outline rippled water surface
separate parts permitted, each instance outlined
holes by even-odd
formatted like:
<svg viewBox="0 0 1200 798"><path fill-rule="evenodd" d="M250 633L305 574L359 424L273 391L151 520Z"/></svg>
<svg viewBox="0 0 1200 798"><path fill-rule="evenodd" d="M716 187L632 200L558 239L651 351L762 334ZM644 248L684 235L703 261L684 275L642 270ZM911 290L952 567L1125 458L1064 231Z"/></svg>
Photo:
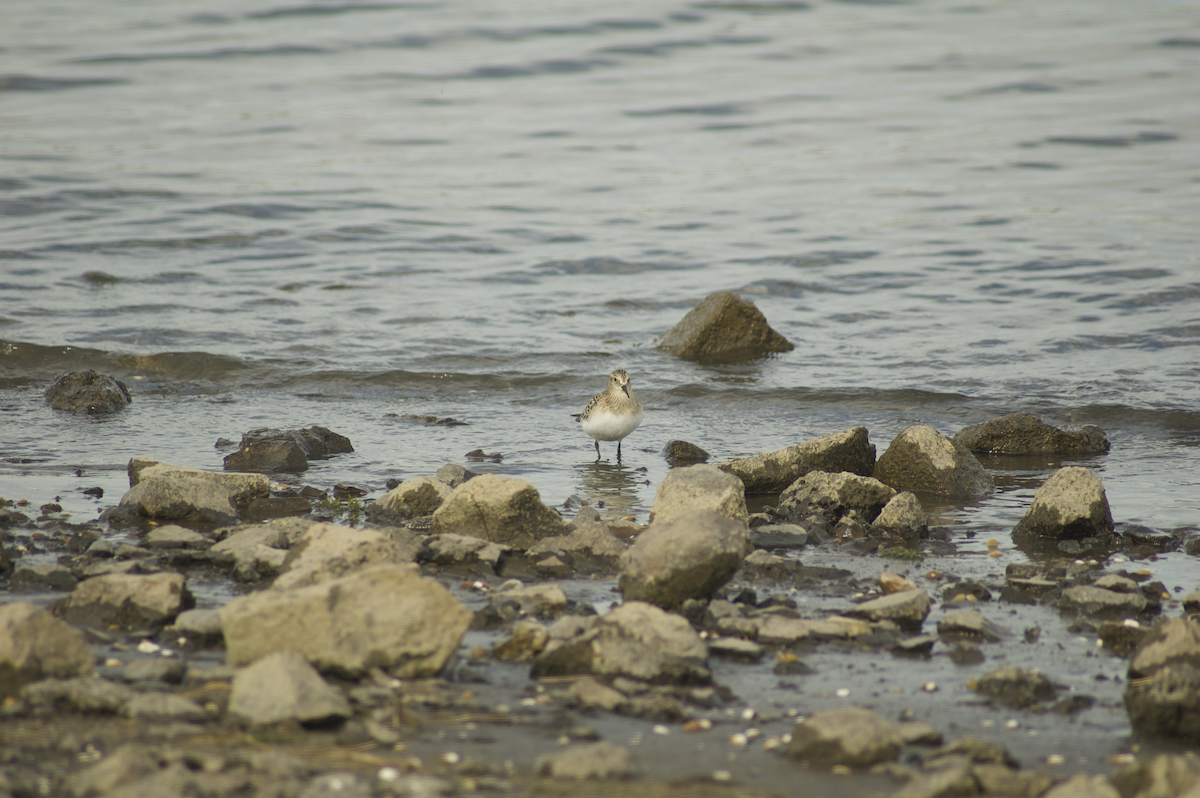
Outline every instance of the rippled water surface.
<svg viewBox="0 0 1200 798"><path fill-rule="evenodd" d="M1117 520L1164 528L1200 523L1200 267L1196 232L1200 209L1200 34L1193 4L1114 2L769 2L515 3L19 2L6 11L0 106L0 495L40 504L56 496L80 519L119 499L131 455L219 469L217 441L260 426L324 425L350 437L357 452L313 465L306 484L358 483L378 496L387 477L425 475L479 447L504 459L481 467L530 479L550 504L589 498L644 519L667 467L659 452L674 437L696 442L719 459L756 453L863 424L880 450L907 424L927 422L946 432L1014 410L1106 428L1113 452L1085 463L1103 477ZM652 344L704 295L722 288L751 297L796 349L749 365L712 368L679 361ZM570 419L618 366L629 370L648 417L625 444L625 463L593 463L592 443ZM70 417L47 408L41 394L59 372L91 366L130 383L135 403L111 418ZM1052 466L991 464L1002 490L979 506L942 508L942 521L1004 537ZM427 426L401 420L408 413L456 417L466 426ZM109 491L99 502L78 493L97 484Z"/></svg>

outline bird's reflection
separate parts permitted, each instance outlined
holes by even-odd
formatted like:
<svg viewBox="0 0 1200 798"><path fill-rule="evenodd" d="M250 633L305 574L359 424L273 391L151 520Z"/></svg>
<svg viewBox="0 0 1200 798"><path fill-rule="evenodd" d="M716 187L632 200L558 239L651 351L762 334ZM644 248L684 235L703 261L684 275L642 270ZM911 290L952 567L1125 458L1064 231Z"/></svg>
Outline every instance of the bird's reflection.
<svg viewBox="0 0 1200 798"><path fill-rule="evenodd" d="M580 476L580 483L588 503L602 512L604 516L633 514L638 504L637 486L645 481L645 473L622 464L600 461L575 466Z"/></svg>

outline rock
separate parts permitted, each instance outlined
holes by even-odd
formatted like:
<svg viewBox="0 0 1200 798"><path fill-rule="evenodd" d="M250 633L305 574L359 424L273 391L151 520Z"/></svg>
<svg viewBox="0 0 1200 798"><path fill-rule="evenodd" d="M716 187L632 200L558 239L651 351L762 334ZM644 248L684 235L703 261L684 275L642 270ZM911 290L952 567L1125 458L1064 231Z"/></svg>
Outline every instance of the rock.
<svg viewBox="0 0 1200 798"><path fill-rule="evenodd" d="M471 569L483 568L486 572L494 574L504 555L511 551L510 547L471 536L447 533L429 537L425 542L424 547L418 556L420 562L426 562L445 567L450 567Z"/></svg>
<svg viewBox="0 0 1200 798"><path fill-rule="evenodd" d="M152 529L145 538L146 545L153 549L186 548L208 548L211 542L207 537L195 531L176 525L166 525Z"/></svg>
<svg viewBox="0 0 1200 798"><path fill-rule="evenodd" d="M1085 773L1078 773L1053 787L1042 794L1041 798L1122 798L1121 793L1103 776L1092 776Z"/></svg>
<svg viewBox="0 0 1200 798"><path fill-rule="evenodd" d="M121 574L114 573L85 580L78 585L67 602L64 617L69 622L103 629L115 625L125 629L138 630L160 628L173 620L182 610L190 608L195 602L187 589L184 575L176 573L160 573L147 575Z"/></svg>
<svg viewBox="0 0 1200 798"><path fill-rule="evenodd" d="M134 487L147 478L161 478L190 477L209 481L220 486L230 493L234 505L241 506L257 499L269 496L270 484L268 478L261 474L218 472L163 463L149 457L133 457L126 466L130 487Z"/></svg>
<svg viewBox="0 0 1200 798"><path fill-rule="evenodd" d="M516 585L501 589L492 594L489 603L498 608L506 604L516 605L520 613L541 617L547 617L561 614L566 608L567 598L562 588L555 584L541 584L532 586Z"/></svg>
<svg viewBox="0 0 1200 798"><path fill-rule="evenodd" d="M13 592L50 590L67 591L73 590L78 582L71 569L58 563L39 563L32 565L21 565L14 570L10 580L9 587Z"/></svg>
<svg viewBox="0 0 1200 798"><path fill-rule="evenodd" d="M370 566L411 562L416 554L415 547L407 549L401 546L386 531L375 529L357 529L326 523L313 524L292 546L273 585L275 590L287 590L331 580Z"/></svg>
<svg viewBox="0 0 1200 798"><path fill-rule="evenodd" d="M1174 798L1192 798L1200 794L1200 769L1194 762L1194 757L1166 754L1159 754L1147 760L1134 762L1119 769L1109 775L1109 781L1120 795L1147 798L1153 796L1170 796Z"/></svg>
<svg viewBox="0 0 1200 798"><path fill-rule="evenodd" d="M614 711L627 700L625 694L606 685L589 676L574 680L571 686L571 693L581 706L588 707L596 707L609 711Z"/></svg>
<svg viewBox="0 0 1200 798"><path fill-rule="evenodd" d="M976 688L977 693L992 699L1006 706L1018 709L1027 709L1041 702L1051 700L1055 697L1059 687L1052 682L1037 670L1012 667L1004 667L979 677Z"/></svg>
<svg viewBox="0 0 1200 798"><path fill-rule="evenodd" d="M371 568L345 577L287 591L263 591L236 598L219 610L226 643L228 664L244 665L275 651L296 651L319 669L353 677L379 666L400 678L418 678L436 675L455 651L473 616L442 585L421 577L416 565L390 565Z"/></svg>
<svg viewBox="0 0 1200 798"><path fill-rule="evenodd" d="M868 430L864 427L857 427L847 431L826 435L796 445L748 458L736 458L716 464L717 468L732 474L742 480L746 494L773 494L782 492L798 478L812 471L833 473L846 472L868 477L872 474L876 459L876 447L869 443Z"/></svg>
<svg viewBox="0 0 1200 798"><path fill-rule="evenodd" d="M646 601L667 609L678 607L686 598L708 599L731 578L751 548L748 529L744 521L735 521L713 510L700 509L673 516L671 521L655 520L620 558L621 571L618 580L618 587L625 601Z"/></svg>
<svg viewBox="0 0 1200 798"><path fill-rule="evenodd" d="M1138 735L1166 739L1181 739L1193 743L1200 740L1200 624L1176 617L1164 619L1155 624L1130 663L1124 701L1131 725Z"/></svg>
<svg viewBox="0 0 1200 798"><path fill-rule="evenodd" d="M185 697L166 692L152 691L135 695L124 705L124 713L135 720L192 722L209 720L210 716L203 708Z"/></svg>
<svg viewBox="0 0 1200 798"><path fill-rule="evenodd" d="M261 578L274 576L279 573L288 554L287 548L309 529L313 522L299 519L280 519L263 524L256 524L239 528L227 538L209 549L210 559L215 565L232 566L236 577L244 581L253 581Z"/></svg>
<svg viewBox="0 0 1200 798"><path fill-rule="evenodd" d="M539 758L534 769L539 773L559 779L571 779L576 780L621 778L630 775L629 753L626 748L602 741L590 744L570 746L552 755Z"/></svg>
<svg viewBox="0 0 1200 798"><path fill-rule="evenodd" d="M242 510L242 518L249 522L260 522L276 518L307 515L314 511L310 500L302 496L280 496L254 499Z"/></svg>
<svg viewBox="0 0 1200 798"><path fill-rule="evenodd" d="M16 695L23 684L47 678L67 678L88 676L93 670L93 656L84 634L46 611L26 602L0 604L0 697Z"/></svg>
<svg viewBox="0 0 1200 798"><path fill-rule="evenodd" d="M840 765L852 768L866 768L878 763L894 760L900 752L903 742L897 726L871 710L858 707L847 707L816 712L794 728L787 752L790 757L808 762L811 766L824 769Z"/></svg>
<svg viewBox="0 0 1200 798"><path fill-rule="evenodd" d="M809 622L799 618L779 615L770 615L758 622L757 629L757 638L760 643L768 645L789 645L809 637L810 633L810 627Z"/></svg>
<svg viewBox="0 0 1200 798"><path fill-rule="evenodd" d="M1031 507L1014 528L1012 534L1018 544L1029 538L1073 539L1093 537L1107 537L1115 528L1103 484L1090 470L1081 467L1071 466L1058 469L1035 493Z"/></svg>
<svg viewBox="0 0 1200 798"><path fill-rule="evenodd" d="M940 767L930 768L926 766L898 791L892 794L891 798L943 798L963 796L974 796L979 794L979 788L970 762L961 759L944 763Z"/></svg>
<svg viewBox="0 0 1200 798"><path fill-rule="evenodd" d="M479 475L478 474L463 467L455 464L447 464L440 467L435 474L436 479L440 480L452 489L456 488L465 482Z"/></svg>
<svg viewBox="0 0 1200 798"><path fill-rule="evenodd" d="M1011 768L1003 764L987 763L975 763L972 769L982 794L990 796L1013 796L1029 798L1036 796L1045 796L1050 788L1059 780L1050 774ZM1099 792L1087 794L1103 798L1110 798L1110 793Z"/></svg>
<svg viewBox="0 0 1200 798"><path fill-rule="evenodd" d="M1130 594L1139 592L1138 584L1133 580L1116 574L1106 574L1095 580L1093 587L1100 588L1114 592Z"/></svg>
<svg viewBox="0 0 1200 798"><path fill-rule="evenodd" d="M564 558L576 568L598 569L604 571L612 571L618 567L620 556L628 549L628 545L612 534L607 525L599 521L576 523L577 519L571 523L573 528L567 535L545 538L537 542L529 550L530 555L554 554Z"/></svg>
<svg viewBox="0 0 1200 798"><path fill-rule="evenodd" d="M116 793L117 788L137 781L159 770L159 761L155 752L144 744L125 744L110 753L95 764L68 777L65 781L66 792L77 798L86 798L90 796L105 796Z"/></svg>
<svg viewBox="0 0 1200 798"><path fill-rule="evenodd" d="M795 347L786 338L770 327L762 313L753 303L729 291L718 291L705 298L671 329L658 339L657 346L685 359L706 362L737 362L758 359L770 353L790 351Z"/></svg>
<svg viewBox="0 0 1200 798"><path fill-rule="evenodd" d="M914 589L885 595L879 598L860 603L846 614L874 622L889 620L895 623L902 629L909 632L918 630L929 613L932 601L924 589Z"/></svg>
<svg viewBox="0 0 1200 798"><path fill-rule="evenodd" d="M374 794L370 779L352 771L335 771L315 776L295 798L371 798ZM402 781L398 780L390 785L392 794L419 796L436 796L446 794L442 783L435 779L430 778L427 782L419 781L412 775Z"/></svg>
<svg viewBox="0 0 1200 798"><path fill-rule="evenodd" d="M974 641L997 642L1010 636L1008 630L988 620L977 610L966 610L948 614L937 625L938 634L947 639L965 639Z"/></svg>
<svg viewBox="0 0 1200 798"><path fill-rule="evenodd" d="M366 511L368 518L377 523L399 523L413 518L432 515L453 492L453 488L443 480L429 477L418 477L404 482L367 506Z"/></svg>
<svg viewBox="0 0 1200 798"><path fill-rule="evenodd" d="M164 682L176 685L182 681L184 674L184 666L178 659L157 657L152 659L137 659L126 665L122 671L122 677L128 682Z"/></svg>
<svg viewBox="0 0 1200 798"><path fill-rule="evenodd" d="M95 676L86 676L63 679L48 679L28 684L21 690L20 699L31 714L39 715L65 713L98 714L123 714L127 705L138 693L128 686L117 684Z"/></svg>
<svg viewBox="0 0 1200 798"><path fill-rule="evenodd" d="M808 533L805 527L795 524L768 524L751 529L751 542L753 546L760 549L775 550L796 550L804 548L808 542Z"/></svg>
<svg viewBox="0 0 1200 798"><path fill-rule="evenodd" d="M582 619L578 616L565 616L549 630L550 640L545 651L533 662L534 677L561 675L590 674L608 680L624 677L650 683L707 684L712 677L705 664L707 649L703 641L682 616L668 613L653 605L642 602L625 602L601 618Z"/></svg>
<svg viewBox="0 0 1200 798"><path fill-rule="evenodd" d="M1053 454L1077 456L1109 452L1110 444L1102 428L1090 425L1066 430L1049 425L1030 413L1015 413L965 427L955 434L953 440L970 450L996 454Z"/></svg>
<svg viewBox="0 0 1200 798"><path fill-rule="evenodd" d="M672 440L664 447L662 454L671 466L706 462L710 456L708 452L696 445L680 440Z"/></svg>
<svg viewBox="0 0 1200 798"><path fill-rule="evenodd" d="M318 724L349 717L353 714L349 703L343 694L326 683L302 655L288 651L280 651L265 656L239 672L233 681L227 712L250 724L268 724L294 720L301 723Z"/></svg>
<svg viewBox="0 0 1200 798"><path fill-rule="evenodd" d="M868 521L874 520L890 500L896 495L896 491L871 477L865 477L845 472L833 473L814 471L799 478L781 494L776 511L777 515L786 520L799 523L811 515L819 515L832 524L853 509Z"/></svg>
<svg viewBox="0 0 1200 798"><path fill-rule="evenodd" d="M224 468L229 471L245 471L261 473L286 472L298 472L306 470L310 460L328 458L331 454L354 452L353 446L348 439L324 427L314 426L306 429L286 430L259 428L243 434L238 450L224 458Z"/></svg>
<svg viewBox="0 0 1200 798"><path fill-rule="evenodd" d="M987 602L992 600L992 594L988 587L981 582L970 580L954 582L943 590L942 597L944 602L960 601L964 600L971 601Z"/></svg>
<svg viewBox="0 0 1200 798"><path fill-rule="evenodd" d="M542 503L539 492L530 484L522 480L490 474L483 474L464 483L455 489L433 515L431 532L435 535L451 533L471 536L519 548L526 549L542 538L566 534L571 530L559 514Z"/></svg>
<svg viewBox="0 0 1200 798"><path fill-rule="evenodd" d="M915 549L919 546L919 540L928 535L928 524L927 517L917 497L908 490L895 495L887 503L871 525L871 536L894 539L906 548Z"/></svg>
<svg viewBox="0 0 1200 798"><path fill-rule="evenodd" d="M710 654L736 660L748 662L757 662L764 656L764 647L755 642L734 637L710 639L708 645Z"/></svg>
<svg viewBox="0 0 1200 798"><path fill-rule="evenodd" d="M167 477L159 476L144 477L121 498L120 506L135 512L140 516L210 526L230 525L236 522L236 511L229 491L214 482L194 476L179 475Z"/></svg>
<svg viewBox="0 0 1200 798"><path fill-rule="evenodd" d="M180 613L175 620L175 631L181 636L200 645L210 645L222 642L223 638L218 609L191 609Z"/></svg>
<svg viewBox="0 0 1200 798"><path fill-rule="evenodd" d="M492 655L497 659L509 661L523 661L531 659L544 649L548 640L548 633L546 628L540 624L527 621L521 621L514 624L512 635L505 641L495 647L492 651Z"/></svg>
<svg viewBox="0 0 1200 798"><path fill-rule="evenodd" d="M1146 600L1140 593L1119 593L1093 586L1077 586L1063 590L1057 607L1064 612L1089 615L1096 618L1107 619L1132 618L1146 611L1148 605Z"/></svg>
<svg viewBox="0 0 1200 798"><path fill-rule="evenodd" d="M994 481L968 449L926 425L914 425L903 430L892 442L876 464L873 474L875 478L897 490L931 493L965 499L979 499L994 491Z"/></svg>
<svg viewBox="0 0 1200 798"><path fill-rule="evenodd" d="M1122 622L1103 622L1097 630L1098 645L1119 657L1127 657L1139 648L1144 642L1150 631L1148 627L1137 625L1132 626Z"/></svg>
<svg viewBox="0 0 1200 798"><path fill-rule="evenodd" d="M744 491L741 481L713 466L702 464L671 469L657 489L654 503L650 516L651 523L671 521L690 511L700 509L713 510L744 525L748 524L748 513L746 507Z"/></svg>
<svg viewBox="0 0 1200 798"><path fill-rule="evenodd" d="M113 412L123 409L131 403L131 396L127 386L123 382L89 369L82 371L66 373L59 377L44 393L45 401L55 408L76 414L81 412L93 415Z"/></svg>
<svg viewBox="0 0 1200 798"><path fill-rule="evenodd" d="M911 581L897 574L889 572L885 572L878 578L877 583L884 594L891 594L916 589L916 585Z"/></svg>

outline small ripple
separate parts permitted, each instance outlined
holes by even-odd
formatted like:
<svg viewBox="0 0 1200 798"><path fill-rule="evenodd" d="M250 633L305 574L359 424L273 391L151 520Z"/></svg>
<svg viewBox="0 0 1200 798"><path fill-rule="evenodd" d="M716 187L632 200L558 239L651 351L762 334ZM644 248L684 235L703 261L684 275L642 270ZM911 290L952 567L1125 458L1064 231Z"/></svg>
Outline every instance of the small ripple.
<svg viewBox="0 0 1200 798"><path fill-rule="evenodd" d="M53 91L92 86L102 86L124 84L130 82L120 78L50 78L27 75L12 74L10 75L0 75L0 91Z"/></svg>

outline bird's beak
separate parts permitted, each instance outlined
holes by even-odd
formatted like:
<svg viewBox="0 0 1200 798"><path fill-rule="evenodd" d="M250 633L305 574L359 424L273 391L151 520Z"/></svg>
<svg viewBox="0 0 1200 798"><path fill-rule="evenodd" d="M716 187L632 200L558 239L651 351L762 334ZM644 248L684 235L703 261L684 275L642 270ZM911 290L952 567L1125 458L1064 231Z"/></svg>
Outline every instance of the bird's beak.
<svg viewBox="0 0 1200 798"><path fill-rule="evenodd" d="M628 384L621 386L622 387L622 391L628 396L629 396L630 389Z"/></svg>

